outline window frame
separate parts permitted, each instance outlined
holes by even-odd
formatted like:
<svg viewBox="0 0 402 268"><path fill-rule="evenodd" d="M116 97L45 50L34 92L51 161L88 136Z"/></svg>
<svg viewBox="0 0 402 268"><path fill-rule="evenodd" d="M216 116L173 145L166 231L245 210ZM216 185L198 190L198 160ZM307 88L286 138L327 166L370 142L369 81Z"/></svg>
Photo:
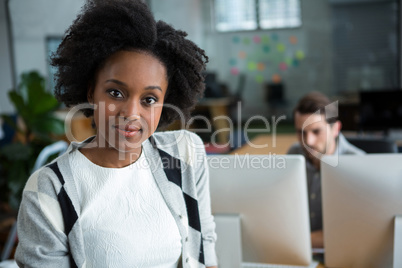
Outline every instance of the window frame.
<svg viewBox="0 0 402 268"><path fill-rule="evenodd" d="M260 15L260 0L253 0L255 4L255 18L256 28L252 29L243 29L225 30L223 31L218 29L217 24L216 3L216 1L220 1L218 0L212 0L212 10L211 8L212 13L213 23L212 27L215 32L220 33L226 33L245 32L262 31L277 30L296 29L302 27L303 24L302 19L302 15L301 0L296 0L299 4L299 18L300 22L299 25L295 26L276 27L266 28L262 28L261 26Z"/></svg>

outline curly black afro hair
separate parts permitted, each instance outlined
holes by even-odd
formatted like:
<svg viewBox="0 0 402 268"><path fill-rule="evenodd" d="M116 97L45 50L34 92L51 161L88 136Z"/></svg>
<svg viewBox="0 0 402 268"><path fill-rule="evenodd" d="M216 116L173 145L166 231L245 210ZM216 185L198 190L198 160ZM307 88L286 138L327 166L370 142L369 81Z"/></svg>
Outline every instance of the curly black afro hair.
<svg viewBox="0 0 402 268"><path fill-rule="evenodd" d="M139 0L89 0L83 7L80 13L67 31L63 40L56 53L52 55L51 64L57 68L55 92L56 98L68 107L87 102L88 90L93 86L97 72L102 66L108 57L120 50L138 50L149 53L159 59L167 71L168 87L164 102L180 109L187 120L198 99L202 97L205 87L203 73L208 59L203 50L186 38L187 34L174 28L162 21L156 22L152 14L146 5ZM172 109L164 107L158 127L165 126L179 118L179 114ZM88 117L93 115L93 110L87 109L83 113Z"/></svg>

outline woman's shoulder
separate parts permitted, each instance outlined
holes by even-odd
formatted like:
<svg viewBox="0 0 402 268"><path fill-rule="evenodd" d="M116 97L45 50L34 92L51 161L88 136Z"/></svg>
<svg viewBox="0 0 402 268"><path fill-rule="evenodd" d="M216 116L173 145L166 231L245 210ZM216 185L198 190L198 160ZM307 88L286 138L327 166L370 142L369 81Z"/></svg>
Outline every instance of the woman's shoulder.
<svg viewBox="0 0 402 268"><path fill-rule="evenodd" d="M153 137L155 141L157 148L162 150L170 154L175 157L179 158L183 160L187 163L193 165L193 160L205 155L205 147L200 137L196 134L192 132L185 130L178 130L176 131L170 131L160 132L154 133Z"/></svg>
<svg viewBox="0 0 402 268"><path fill-rule="evenodd" d="M62 157L67 157L65 153L50 163L43 166L31 174L26 183L23 191L28 191L45 193L50 196L57 194L57 190L62 186L63 182L60 178L60 170L58 164L59 159L64 158ZM55 192L50 190L55 190Z"/></svg>
<svg viewBox="0 0 402 268"><path fill-rule="evenodd" d="M190 131L186 130L173 130L175 131L171 131L155 132L153 135L154 139L162 145L164 145L166 141L167 142L171 142L173 144L182 145L180 144L195 145L199 145L203 147L204 147L204 145L200 137L196 134Z"/></svg>
<svg viewBox="0 0 402 268"><path fill-rule="evenodd" d="M66 176L64 176L65 170L70 168L69 163L69 158L71 153L77 148L77 144L71 143L65 152L59 156L55 159L41 167L31 174L26 183L25 190L32 189L48 188L52 188L56 190L63 185L66 181Z"/></svg>

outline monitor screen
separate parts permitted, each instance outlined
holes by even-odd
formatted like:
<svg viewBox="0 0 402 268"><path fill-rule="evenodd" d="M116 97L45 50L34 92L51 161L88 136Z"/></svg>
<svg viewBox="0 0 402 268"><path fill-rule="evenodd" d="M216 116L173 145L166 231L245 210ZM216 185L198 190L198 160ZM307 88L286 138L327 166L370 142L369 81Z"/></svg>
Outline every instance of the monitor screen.
<svg viewBox="0 0 402 268"><path fill-rule="evenodd" d="M394 227L394 219L397 214L402 215L402 154L371 154L361 156L343 155L339 156L337 166L327 165L324 160L321 165L322 181L323 214L325 253L325 267L375 268L381 267L383 268L392 267L393 259Z"/></svg>
<svg viewBox="0 0 402 268"><path fill-rule="evenodd" d="M242 262L261 263L295 265L309 265L311 261L311 247L305 164L305 158L299 155L210 155L208 158L210 178L211 205L213 214L235 214L240 215L242 254Z"/></svg>
<svg viewBox="0 0 402 268"><path fill-rule="evenodd" d="M402 129L402 90L380 90L376 91L360 91L360 103L359 128L362 130L382 130L386 131L392 129Z"/></svg>

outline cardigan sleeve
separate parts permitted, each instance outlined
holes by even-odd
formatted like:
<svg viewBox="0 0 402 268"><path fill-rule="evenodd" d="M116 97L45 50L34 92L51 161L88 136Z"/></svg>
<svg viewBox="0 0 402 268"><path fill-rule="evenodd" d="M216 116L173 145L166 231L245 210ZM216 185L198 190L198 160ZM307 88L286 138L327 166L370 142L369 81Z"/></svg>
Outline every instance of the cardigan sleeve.
<svg viewBox="0 0 402 268"><path fill-rule="evenodd" d="M197 193L199 210L201 227L202 236L204 249L204 253L205 263L206 267L215 266L217 265L217 260L215 250L216 233L215 232L215 224L214 219L211 213L211 206L209 186L209 173L207 161L204 144L200 138L196 134L191 134L192 140L194 144L196 149L195 170L195 176Z"/></svg>
<svg viewBox="0 0 402 268"><path fill-rule="evenodd" d="M47 168L43 168L32 174L28 181L23 192L23 196L18 215L17 230L19 241L15 256L17 263L19 267L62 268L66 268L70 267L69 253L67 242L67 237L64 233L64 227L61 210L57 197L55 181L51 173L43 170Z"/></svg>

